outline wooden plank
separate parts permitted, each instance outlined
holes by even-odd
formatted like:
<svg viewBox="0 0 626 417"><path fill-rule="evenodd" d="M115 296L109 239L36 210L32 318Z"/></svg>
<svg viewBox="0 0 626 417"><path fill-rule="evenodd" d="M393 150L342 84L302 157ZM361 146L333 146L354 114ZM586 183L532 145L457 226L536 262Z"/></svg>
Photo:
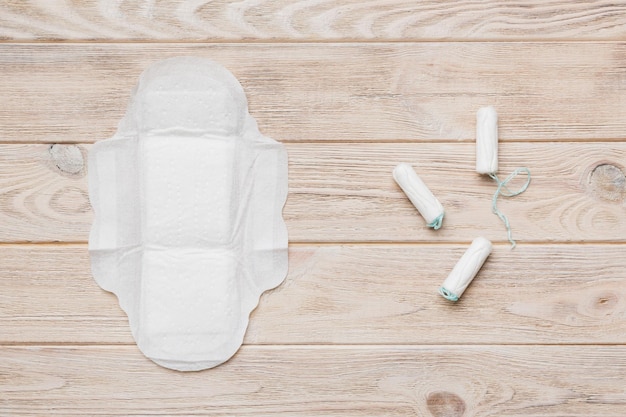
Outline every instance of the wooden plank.
<svg viewBox="0 0 626 417"><path fill-rule="evenodd" d="M333 348L297 347L245 347L229 362L213 370L185 374L160 368L145 358L133 347L17 348L1 348L0 413L13 416L28 415L96 415L119 416L137 415L286 416L432 416L436 417L487 416L591 416L622 417L626 402L625 383L626 350L625 346L537 346L525 347L481 346L437 347L345 347Z"/></svg>
<svg viewBox="0 0 626 417"><path fill-rule="evenodd" d="M31 241L86 241L92 217L88 194L86 174L87 149L83 147L54 145L3 145L0 149L0 221L2 225L0 233L0 240L12 242Z"/></svg>
<svg viewBox="0 0 626 417"><path fill-rule="evenodd" d="M498 242L507 241L503 223L491 212L491 199L496 187L495 182L474 172L475 149L473 143L366 144L289 143L287 147L290 160L289 182L290 192L284 212L291 242L433 242L468 242L479 234ZM626 143L509 143L500 145L500 170L502 178L519 166L527 166L533 174L532 184L525 193L513 199L500 198L499 207L509 218L515 237L520 242L576 242L585 241L624 242L626 238L626 223L622 221L626 206L626 183L625 179ZM5 145L0 146L0 240L6 242L83 242L87 240L92 214L88 200L85 157L90 145ZM447 210L443 228L437 231L427 228L422 218L392 179L391 170L399 162L411 162ZM512 183L514 188L524 182L520 179Z"/></svg>
<svg viewBox="0 0 626 417"><path fill-rule="evenodd" d="M288 40L292 41L347 40L440 40L461 39L466 40L613 39L626 37L624 18L626 7L623 3L598 1L569 2L561 0L501 1L488 2L456 1L427 1L413 2L404 0L368 1L349 0L340 2L308 0L302 1L289 0L273 1L265 0L234 2L201 0L192 2L179 0L128 2L108 2L92 0L76 2L39 1L5 2L0 11L0 37L9 40L184 40L197 41L212 40L265 41Z"/></svg>
<svg viewBox="0 0 626 417"><path fill-rule="evenodd" d="M475 112L480 106L494 104L500 113L500 136L502 140L607 140L624 139L626 130L626 108L623 104L626 88L623 68L626 64L626 43L468 43L463 43L339 44L130 44L0 44L0 99L8 104L0 115L0 140L14 142L89 142L111 136L124 112L131 91L141 71L155 61L176 55L196 55L210 57L224 64L239 78L249 97L250 109L265 134L283 141L314 141L473 140L475 133Z"/></svg>
<svg viewBox="0 0 626 417"><path fill-rule="evenodd" d="M520 245L514 252L504 245L497 246L478 276L458 303L452 304L437 294L438 288L468 245L297 245L290 248L290 272L282 286L263 295L258 308L252 313L245 344L429 344L538 343L561 344L626 343L626 245ZM134 344L126 318L113 295L100 289L91 278L86 246L20 246L2 248L0 283L0 343L113 343Z"/></svg>
<svg viewBox="0 0 626 417"><path fill-rule="evenodd" d="M495 241L507 240L504 225L491 211L492 196L496 189L495 181L475 173L475 144L381 144L311 145L289 146L289 152L293 167L290 171L290 193L285 211L291 238L296 241L421 241L470 241L479 234ZM518 167L527 166L532 172L532 183L525 193L512 199L501 198L497 205L509 218L515 238L522 242L571 241L623 241L626 236L626 224L622 221L626 206L626 182L624 178L624 162L626 158L626 144L620 143L549 143L512 143L500 146L500 171L502 178ZM446 213L442 229L435 231L426 227L424 221L392 179L390 173L397 162L408 162L415 166L420 176L442 203ZM523 184L523 178L511 183L514 189Z"/></svg>

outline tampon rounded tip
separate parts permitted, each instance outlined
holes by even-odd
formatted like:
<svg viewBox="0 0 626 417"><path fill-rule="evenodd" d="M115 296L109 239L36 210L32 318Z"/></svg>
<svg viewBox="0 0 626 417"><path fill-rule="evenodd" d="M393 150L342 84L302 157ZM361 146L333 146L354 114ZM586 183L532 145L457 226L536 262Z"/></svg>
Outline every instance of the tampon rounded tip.
<svg viewBox="0 0 626 417"><path fill-rule="evenodd" d="M476 237L472 242L472 246L475 246L483 248L490 253L491 253L493 246L490 240L487 239L483 237Z"/></svg>

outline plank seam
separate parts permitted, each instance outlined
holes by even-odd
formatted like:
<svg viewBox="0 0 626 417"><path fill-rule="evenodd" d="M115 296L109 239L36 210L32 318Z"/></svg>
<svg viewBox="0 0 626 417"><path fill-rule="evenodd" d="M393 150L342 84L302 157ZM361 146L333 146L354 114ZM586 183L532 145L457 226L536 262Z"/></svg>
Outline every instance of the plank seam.
<svg viewBox="0 0 626 417"><path fill-rule="evenodd" d="M496 344L492 343L451 343L417 344L413 343L401 344L397 343L391 344L348 344L344 343L340 344L253 344L243 344L241 348L254 349L391 349L395 348L399 349L416 348L435 348L439 347L446 348L467 346L468 347L530 347L534 346L541 347L587 347L591 346L618 347L626 347L626 342L602 343L596 343L591 342L587 343L500 343ZM137 347L135 343L92 343L70 342L63 343L55 342L17 342L13 343L1 342L0 348L47 348L51 349L56 348L64 349L71 348L116 348L120 347L129 348Z"/></svg>
<svg viewBox="0 0 626 417"><path fill-rule="evenodd" d="M55 44L70 45L74 44L81 45L107 44L118 45L136 44L140 45L173 44L196 45L223 45L228 44L239 45L243 44L266 45L275 45L282 44L297 45L320 44L402 44L461 43L465 44L476 43L490 44L517 43L533 44L538 43L548 44L561 43L577 44L594 43L626 43L626 38L580 38L576 39L564 37L556 38L538 38L530 40L522 38L498 39L435 38L419 38L403 39L399 38L379 39L360 39L356 38L334 39L292 39L286 38L270 39L192 39L188 40L182 39L161 39L157 40L139 39L108 39L104 38L86 39L66 39L62 38L36 39L6 39L0 40L0 44L5 45L40 45Z"/></svg>

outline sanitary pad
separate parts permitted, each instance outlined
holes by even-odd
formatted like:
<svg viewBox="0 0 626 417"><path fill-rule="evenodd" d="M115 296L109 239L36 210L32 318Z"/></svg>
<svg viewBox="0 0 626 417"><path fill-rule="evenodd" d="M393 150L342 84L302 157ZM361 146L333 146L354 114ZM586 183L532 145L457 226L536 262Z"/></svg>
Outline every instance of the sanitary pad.
<svg viewBox="0 0 626 417"><path fill-rule="evenodd" d="M133 336L139 348L146 356L162 366L183 371L199 370L214 367L228 360L242 344L250 312L256 307L261 293L280 284L287 273L287 231L281 214L287 195L287 153L281 144L259 133L256 122L249 114L243 89L234 76L221 65L204 58L181 57L165 60L150 67L141 76L126 113L113 137L95 144L89 156L89 193L95 216L89 240L93 276L102 288L117 295L121 307L127 313Z"/></svg>

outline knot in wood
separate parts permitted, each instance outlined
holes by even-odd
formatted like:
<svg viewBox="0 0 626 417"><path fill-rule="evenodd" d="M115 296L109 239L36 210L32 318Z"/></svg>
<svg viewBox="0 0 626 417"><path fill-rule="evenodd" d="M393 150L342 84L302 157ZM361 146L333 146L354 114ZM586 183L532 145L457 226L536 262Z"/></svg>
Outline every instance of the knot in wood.
<svg viewBox="0 0 626 417"><path fill-rule="evenodd" d="M434 392L428 395L427 400L427 408L434 417L461 417L464 415L466 408L465 402L457 395L453 393L444 391Z"/></svg>
<svg viewBox="0 0 626 417"><path fill-rule="evenodd" d="M591 171L588 182L588 186L593 195L602 200L613 202L623 202L626 198L626 177L623 171L615 165L606 163L598 165Z"/></svg>
<svg viewBox="0 0 626 417"><path fill-rule="evenodd" d="M49 150L50 156L55 166L63 173L71 175L77 175L82 173L85 165L83 155L80 148L75 145L67 145L55 144L50 146Z"/></svg>
<svg viewBox="0 0 626 417"><path fill-rule="evenodd" d="M610 293L604 293L597 298L596 308L603 310L613 310L619 302L619 298L616 294Z"/></svg>

